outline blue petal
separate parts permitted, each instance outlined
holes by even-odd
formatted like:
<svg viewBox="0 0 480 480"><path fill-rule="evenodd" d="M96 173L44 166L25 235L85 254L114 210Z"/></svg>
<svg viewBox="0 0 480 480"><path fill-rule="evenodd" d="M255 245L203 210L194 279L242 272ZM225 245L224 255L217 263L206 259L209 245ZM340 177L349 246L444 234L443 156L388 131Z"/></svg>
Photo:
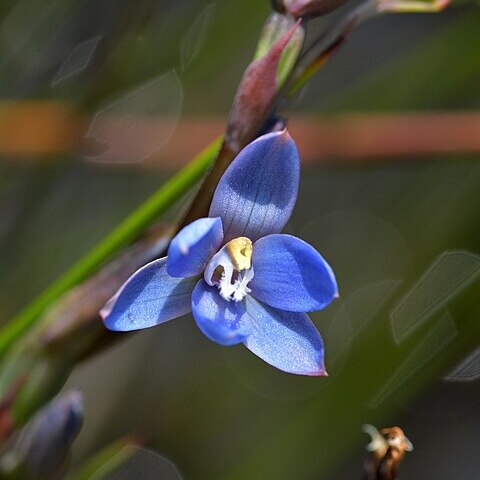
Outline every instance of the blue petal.
<svg viewBox="0 0 480 480"><path fill-rule="evenodd" d="M210 209L209 217L221 217L224 229L225 241L241 236L245 236L255 240L268 234L280 232L289 219L297 198L300 166L297 148L288 133L285 131L266 134L248 145L241 151L226 171L219 183L215 192Z"/></svg>
<svg viewBox="0 0 480 480"><path fill-rule="evenodd" d="M218 218L202 218L195 221L183 228L172 240L168 249L167 266L168 274L174 277L187 277L197 275L202 272L213 255L218 251L222 244L223 240L222 220Z"/></svg>
<svg viewBox="0 0 480 480"><path fill-rule="evenodd" d="M322 309L338 296L338 290L336 280L332 269L319 253L309 244L295 237L284 234L275 234L259 239L253 246L252 262L255 274L249 285L252 291L252 296L273 307L288 311L305 312Z"/></svg>
<svg viewBox="0 0 480 480"><path fill-rule="evenodd" d="M245 340L250 331L250 323L242 302L227 301L221 298L216 287L211 287L202 279L197 284L192 294L192 312L198 326L207 337L216 342L223 345L232 345L240 343Z"/></svg>
<svg viewBox="0 0 480 480"><path fill-rule="evenodd" d="M112 299L107 303L100 313L108 329L118 331L129 331L151 327L185 314L190 311L190 297L197 278L181 279L174 278L168 275L166 265L166 257L155 261L144 266L131 276Z"/></svg>
<svg viewBox="0 0 480 480"><path fill-rule="evenodd" d="M324 347L322 338L313 323L305 313L289 312L275 309L258 302L251 297L247 297L246 308L251 320L252 330L244 343L252 352L274 367L289 373L315 376L326 375L324 364Z"/></svg>

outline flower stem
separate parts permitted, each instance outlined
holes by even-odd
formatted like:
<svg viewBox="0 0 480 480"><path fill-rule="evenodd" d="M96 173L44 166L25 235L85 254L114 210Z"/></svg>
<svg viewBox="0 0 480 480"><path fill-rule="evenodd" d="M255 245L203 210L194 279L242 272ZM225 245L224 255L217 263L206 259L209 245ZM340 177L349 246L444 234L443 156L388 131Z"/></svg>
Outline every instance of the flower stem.
<svg viewBox="0 0 480 480"><path fill-rule="evenodd" d="M4 354L16 339L35 324L45 310L49 306L63 294L93 273L110 257L121 248L127 245L131 242L161 214L165 211L199 180L214 160L221 143L221 137L209 145L186 166L164 184L150 197L89 252L68 270L14 317L0 332L0 357Z"/></svg>

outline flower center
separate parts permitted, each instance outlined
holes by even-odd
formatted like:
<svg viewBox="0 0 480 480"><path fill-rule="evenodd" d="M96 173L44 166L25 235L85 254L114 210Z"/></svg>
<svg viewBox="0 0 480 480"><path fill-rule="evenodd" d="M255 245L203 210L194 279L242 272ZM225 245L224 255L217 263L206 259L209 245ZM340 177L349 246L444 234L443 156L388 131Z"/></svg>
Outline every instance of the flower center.
<svg viewBox="0 0 480 480"><path fill-rule="evenodd" d="M246 237L238 237L225 244L219 252L212 257L205 270L204 275L205 281L211 286L216 285L222 298L229 301L239 302L251 291L247 286L254 275L254 271L251 264L252 252L252 243L250 239Z"/></svg>

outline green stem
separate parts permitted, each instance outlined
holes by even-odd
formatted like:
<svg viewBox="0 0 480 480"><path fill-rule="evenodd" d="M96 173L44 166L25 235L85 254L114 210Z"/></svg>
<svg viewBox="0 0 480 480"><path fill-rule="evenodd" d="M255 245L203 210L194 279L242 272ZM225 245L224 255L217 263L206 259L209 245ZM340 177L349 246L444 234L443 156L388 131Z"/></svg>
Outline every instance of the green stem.
<svg viewBox="0 0 480 480"><path fill-rule="evenodd" d="M45 310L49 306L64 293L85 279L93 273L110 257L117 251L131 242L161 214L184 194L191 187L199 180L211 164L216 155L221 143L221 137L209 145L186 166L170 179L114 230L90 251L13 318L0 332L0 357L6 352L12 343L37 321Z"/></svg>

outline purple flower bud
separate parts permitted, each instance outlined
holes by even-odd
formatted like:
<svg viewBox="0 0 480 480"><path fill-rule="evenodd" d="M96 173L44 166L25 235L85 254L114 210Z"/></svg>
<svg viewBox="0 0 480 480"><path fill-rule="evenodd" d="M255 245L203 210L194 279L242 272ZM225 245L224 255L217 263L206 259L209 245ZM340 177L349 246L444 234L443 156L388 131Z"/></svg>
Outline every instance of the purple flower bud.
<svg viewBox="0 0 480 480"><path fill-rule="evenodd" d="M303 29L299 22L292 23L289 28L278 37L278 31L272 32L277 39L270 46L267 41L261 43L256 58L247 68L235 96L228 124L225 140L234 152L238 152L261 127L269 114L276 95L289 73L279 69L280 60L283 54L292 48L292 61L286 62L291 69L303 43ZM267 24L266 33L270 32L270 28Z"/></svg>
<svg viewBox="0 0 480 480"><path fill-rule="evenodd" d="M71 446L83 426L83 404L81 392L71 391L55 399L41 410L37 414L27 425L21 433L14 452L19 457L28 478L51 478L61 469L64 464Z"/></svg>
<svg viewBox="0 0 480 480"><path fill-rule="evenodd" d="M345 3L347 0L272 0L273 6L277 11L289 14L295 18L306 17L315 17L324 15L336 9Z"/></svg>

